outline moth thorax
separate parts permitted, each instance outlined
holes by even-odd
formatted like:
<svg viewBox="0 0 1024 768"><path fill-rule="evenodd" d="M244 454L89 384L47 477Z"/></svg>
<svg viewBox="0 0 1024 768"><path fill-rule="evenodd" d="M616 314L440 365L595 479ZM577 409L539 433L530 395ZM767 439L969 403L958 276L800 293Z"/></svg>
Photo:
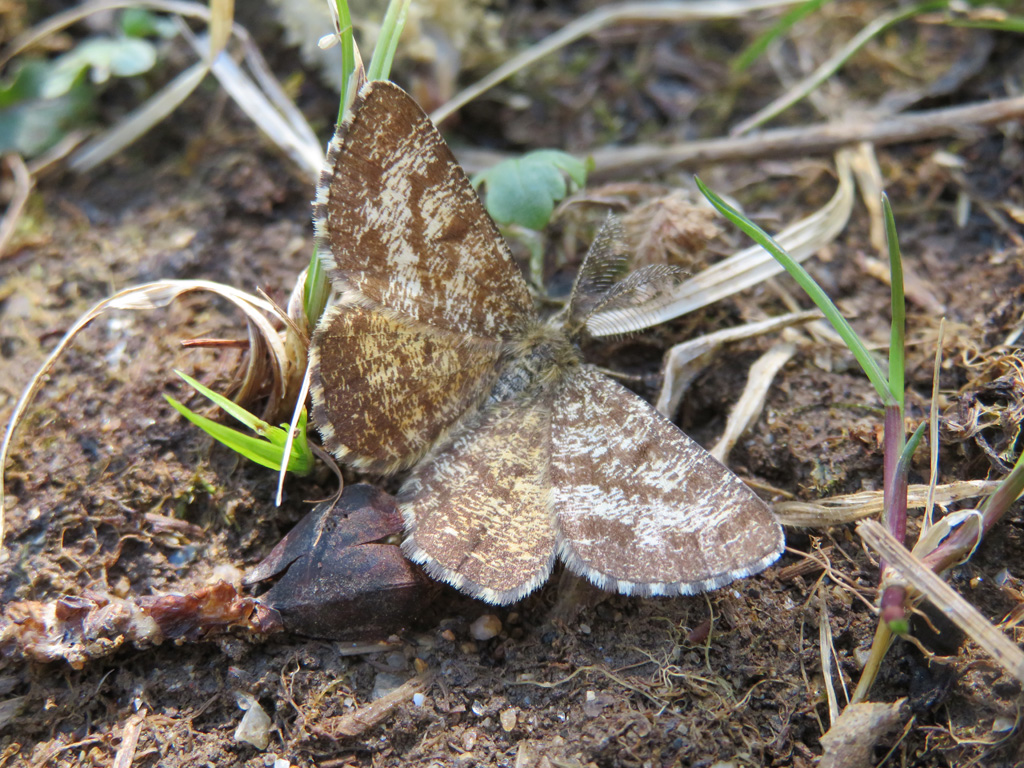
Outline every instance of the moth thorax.
<svg viewBox="0 0 1024 768"><path fill-rule="evenodd" d="M539 324L532 328L520 339L508 344L502 355L500 372L488 398L491 403L501 402L545 384L561 376L566 370L578 366L581 361L579 352L561 329Z"/></svg>

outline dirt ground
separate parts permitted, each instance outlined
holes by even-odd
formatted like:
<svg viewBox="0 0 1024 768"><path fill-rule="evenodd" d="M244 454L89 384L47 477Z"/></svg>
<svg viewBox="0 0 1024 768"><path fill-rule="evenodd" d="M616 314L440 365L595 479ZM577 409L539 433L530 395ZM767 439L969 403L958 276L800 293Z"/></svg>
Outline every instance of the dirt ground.
<svg viewBox="0 0 1024 768"><path fill-rule="evenodd" d="M139 766L423 766L811 766L830 722L819 643L824 608L837 655L836 688L854 688L877 621L865 603L877 597L877 565L848 527L787 530L788 552L768 572L704 596L644 600L605 594L560 571L537 593L509 608L495 608L443 590L422 625L397 629L388 646L353 655L346 644L281 633L262 638L236 630L205 642L125 645L76 669L63 662L30 663L9 648L0 662L0 766L109 766L133 728ZM174 413L161 396L190 397L172 370L181 369L217 389L229 382L241 353L181 349L180 338L244 336L240 317L207 296L189 296L160 311L104 315L63 356L17 434L7 472L8 513L0 573L3 604L102 594L132 599L239 581L336 482L328 471L289 481L283 507L273 506L275 477L219 447ZM286 299L311 250L310 185L210 82L180 112L112 161L87 175L49 174L36 187L12 248L0 258L0 416L6 420L22 388L65 330L91 305L121 288L157 279L204 278ZM1018 346L1003 344L1022 323L1023 134L1019 123L878 149L882 177L894 208L908 274L908 419L912 428L928 415L938 320L946 318L942 391L941 481L1000 478L1016 460L1024 387ZM726 63L768 23L715 22L698 25L622 25L546 59L467 111L451 132L464 143L515 151L541 146L579 151L608 144L716 136L781 92L778 72L764 59L742 78L731 78ZM730 466L768 498L805 499L882 488L881 405L867 380L844 350L807 337L774 382L763 413L730 456ZM909 641L894 642L871 694L876 702L909 697L905 716L872 752L873 765L1006 767L1024 765L1021 686L950 626L940 624L930 661ZM973 103L1021 90L1019 36L910 23L888 32L842 70L828 98L873 104L886 94L927 87L973 55L973 69L913 108ZM831 155L810 153L631 175L616 181L688 186L694 170L774 231L822 206L835 189ZM640 377L630 384L650 400L658 394L660 356L671 344L704 332L787 311L790 297L810 307L789 278L778 279L625 341L588 343L590 360ZM858 330L881 349L888 344L889 287L873 273L870 216L859 203L843 235L807 265ZM1024 517L1018 503L949 582L997 623L1024 601ZM712 361L685 399L677 423L706 446L714 443L753 363L774 338L738 343ZM778 55L790 67L804 54L817 61L860 28L876 6L841 2ZM548 276L571 274L599 216L560 219L548 232ZM509 15L502 35L513 49L561 26L582 8ZM273 723L265 751L236 739L242 693L254 697ZM326 140L334 112L330 91L309 78L297 91L298 104ZM256 37L282 80L300 69L266 23ZM709 245L708 262L747 244L724 226ZM474 640L471 624L486 614L502 622L497 636ZM799 106L777 122L798 125L822 119L810 106ZM132 105L123 94L100 106L109 121ZM927 482L927 445L916 456L910 482ZM825 577L806 554L830 561L847 582ZM371 708L374 697L397 690L386 712ZM980 411L981 429L958 428Z"/></svg>

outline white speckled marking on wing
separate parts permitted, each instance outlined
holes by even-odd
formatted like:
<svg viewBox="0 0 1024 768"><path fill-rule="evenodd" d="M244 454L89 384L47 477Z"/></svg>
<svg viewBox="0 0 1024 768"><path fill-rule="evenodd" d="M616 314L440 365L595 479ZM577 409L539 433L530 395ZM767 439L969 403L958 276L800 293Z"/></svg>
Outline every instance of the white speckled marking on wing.
<svg viewBox="0 0 1024 768"><path fill-rule="evenodd" d="M536 316L526 284L506 244L440 134L412 98L392 83L376 81L365 84L352 108L351 116L338 130L331 143L314 204L314 221L320 257L334 284L341 289L343 302L378 306L418 323L455 333L493 339L516 337Z"/></svg>
<svg viewBox="0 0 1024 768"><path fill-rule="evenodd" d="M566 378L553 407L551 478L560 554L569 567L600 586L629 594L687 594L712 589L764 569L779 556L784 543L781 529L765 503L724 466L636 395L585 365Z"/></svg>
<svg viewBox="0 0 1024 768"><path fill-rule="evenodd" d="M402 548L410 559L423 565L431 576L490 603L505 604L517 601L546 582L555 559L556 540L547 470L550 456L551 397L548 393L536 391L487 407L457 430L452 439L420 464L398 495L408 534Z"/></svg>

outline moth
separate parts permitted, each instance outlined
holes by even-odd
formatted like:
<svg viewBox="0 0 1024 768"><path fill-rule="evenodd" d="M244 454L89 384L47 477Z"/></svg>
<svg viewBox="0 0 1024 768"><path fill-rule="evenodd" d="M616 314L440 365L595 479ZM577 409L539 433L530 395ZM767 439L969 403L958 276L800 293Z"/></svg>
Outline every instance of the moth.
<svg viewBox="0 0 1024 768"><path fill-rule="evenodd" d="M550 322L541 322L521 273L503 239L439 132L411 97L391 82L373 81L361 88L348 118L333 137L312 209L319 255L340 298L319 321L310 345L313 415L326 447L341 461L365 472L388 474L412 467L398 494L405 527L404 553L433 577L495 605L515 602L546 582L557 558L599 587L632 595L683 595L713 589L766 568L783 550L783 533L768 507L738 478L639 397L584 362L576 344L594 307L643 293L643 279L607 285L607 271L584 263L566 310Z"/></svg>

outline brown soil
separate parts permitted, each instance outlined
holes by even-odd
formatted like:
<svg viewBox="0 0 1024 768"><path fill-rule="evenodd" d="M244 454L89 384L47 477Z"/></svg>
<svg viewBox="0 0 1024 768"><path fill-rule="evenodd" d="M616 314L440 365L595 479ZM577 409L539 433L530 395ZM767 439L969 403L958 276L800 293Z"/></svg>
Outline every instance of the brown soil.
<svg viewBox="0 0 1024 768"><path fill-rule="evenodd" d="M638 599L603 594L563 573L520 604L500 610L444 591L428 624L405 630L378 654L344 655L342 644L297 636L230 633L212 642L122 648L79 669L7 656L0 664L0 748L0 766L110 766L134 714L145 713L132 766L270 766L274 755L295 765L372 766L810 766L822 750L820 737L829 726L818 626L826 609L843 683L853 691L876 621L864 603L816 569L790 570L809 551L824 556L872 601L878 568L849 529L787 531L790 552L764 574L702 597ZM89 328L58 364L18 434L7 474L9 510L0 581L4 603L100 592L128 598L196 589L252 568L334 483L329 474L289 482L284 506L273 507L275 476L214 445L164 404L163 392L188 400L175 367L222 389L238 361L238 354L181 350L179 338L245 335L239 316L203 295L157 312L107 314ZM35 191L15 248L0 260L2 418L58 338L88 307L120 288L156 279L201 277L285 299L311 250L310 188L231 105L209 114L212 89L195 94L182 113L88 177L50 176ZM1013 348L999 348L1022 315L1020 125L965 138L908 144L878 152L907 263L922 289L908 309L908 416L914 426L927 415L939 307L948 320L941 383L945 412L954 417L978 401L990 409L989 427L972 436L951 429L942 450L942 481L1000 477L1015 459L1022 386ZM699 133L713 136L775 94L777 76L759 64L728 107L724 50L735 51L755 33L732 25L704 25L702 31L633 26L582 44L518 77L514 91L546 95L529 111L500 107L478 131L517 149L522 141L569 148ZM763 414L729 459L736 472L801 500L881 487L881 408L854 361L836 348L806 342L775 383ZM871 698L880 702L910 697L905 732L881 736L874 760L896 766L1012 766L1024 763L1019 717L1022 687L948 626L932 661L904 640L891 648ZM705 167L699 173L775 230L819 207L835 189L823 157ZM626 341L593 343L591 359L655 382L660 353L674 341L764 313L781 314L796 285L782 278L696 314ZM809 267L861 333L880 347L887 345L889 288L867 273L869 216L858 206L844 235ZM949 581L996 623L1023 601L1024 521L1018 505ZM714 442L753 362L771 339L735 345L698 379L678 418L705 446ZM842 72L845 88L868 103L897 86L890 59L897 51L970 48L974 37L901 26ZM973 77L929 105L974 102L1001 92L1005 72L1021 71L1017 38L996 37ZM422 703L407 697L374 724L345 718L370 704L375 686L410 680L426 669ZM239 691L253 695L273 720L266 752L235 739ZM472 641L468 626L484 613L498 616L503 630L492 640ZM584 248L565 223L553 231L550 272L561 269L554 244ZM855 30L871 9L848 2L841 29ZM169 536L153 514L198 526ZM963 226L954 221L960 193L976 201ZM927 480L927 447L921 447L911 481ZM485 110L476 105L458 128L465 137ZM720 251L745 243L728 232L711 244ZM965 162L955 173L935 157L953 152ZM918 54L936 77L949 62ZM578 82L590 83L593 101L580 102ZM686 183L689 173L673 172L659 181ZM819 119L805 106L786 119ZM525 24L508 34L539 35Z"/></svg>

